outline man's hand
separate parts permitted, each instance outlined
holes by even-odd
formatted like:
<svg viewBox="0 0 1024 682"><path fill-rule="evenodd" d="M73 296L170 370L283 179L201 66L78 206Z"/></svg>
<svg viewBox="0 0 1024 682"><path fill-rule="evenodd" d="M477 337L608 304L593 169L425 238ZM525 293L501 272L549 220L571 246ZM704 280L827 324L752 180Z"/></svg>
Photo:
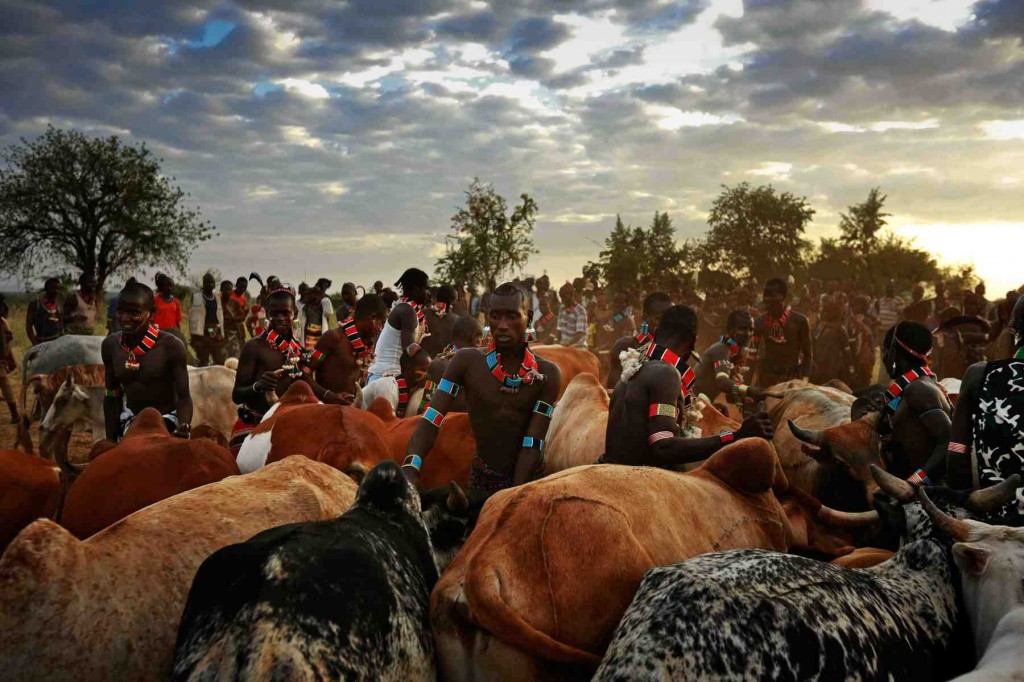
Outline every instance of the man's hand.
<svg viewBox="0 0 1024 682"><path fill-rule="evenodd" d="M279 369L277 370L264 372L257 380L254 384L253 388L257 390L264 390L276 389L278 382L283 370Z"/></svg>
<svg viewBox="0 0 1024 682"><path fill-rule="evenodd" d="M323 401L326 404L351 405L354 401L355 396L353 394L345 393L340 393L332 391L328 391L325 395Z"/></svg>
<svg viewBox="0 0 1024 682"><path fill-rule="evenodd" d="M777 392L771 392L764 388L756 387L749 387L747 394L749 398L756 402L769 398L781 399L784 398L784 394Z"/></svg>
<svg viewBox="0 0 1024 682"><path fill-rule="evenodd" d="M773 429L771 421L766 412L761 412L747 418L736 433L737 438L759 437L767 440L771 440L773 436Z"/></svg>

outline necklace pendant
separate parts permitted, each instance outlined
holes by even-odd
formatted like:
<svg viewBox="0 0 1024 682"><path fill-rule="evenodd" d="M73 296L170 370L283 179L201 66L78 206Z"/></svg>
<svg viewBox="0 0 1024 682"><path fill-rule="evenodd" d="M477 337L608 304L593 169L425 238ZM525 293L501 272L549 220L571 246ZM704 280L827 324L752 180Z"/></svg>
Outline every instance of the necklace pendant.
<svg viewBox="0 0 1024 682"><path fill-rule="evenodd" d="M125 363L125 369L132 371L137 371L140 369L140 365L133 353L129 353Z"/></svg>
<svg viewBox="0 0 1024 682"><path fill-rule="evenodd" d="M501 392L513 395L519 393L519 388L503 385L499 388Z"/></svg>

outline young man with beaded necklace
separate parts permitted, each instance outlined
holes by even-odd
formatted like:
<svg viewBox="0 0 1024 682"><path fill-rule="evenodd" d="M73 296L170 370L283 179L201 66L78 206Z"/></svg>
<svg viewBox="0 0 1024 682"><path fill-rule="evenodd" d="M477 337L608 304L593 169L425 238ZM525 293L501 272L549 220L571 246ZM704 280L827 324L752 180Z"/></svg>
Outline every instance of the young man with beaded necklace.
<svg viewBox="0 0 1024 682"><path fill-rule="evenodd" d="M184 344L172 335L161 333L151 322L155 307L153 290L131 279L118 296L116 313L121 330L106 337L101 346L101 356L104 364L106 393L103 404L106 438L115 442L121 438L136 416L146 407L153 407L163 415L169 431L181 438L189 438L193 410Z"/></svg>
<svg viewBox="0 0 1024 682"><path fill-rule="evenodd" d="M451 407L453 398L464 394L472 430L480 448L473 462L468 490L491 492L525 483L543 474L543 453L544 441L560 385L560 371L556 365L532 354L527 345L526 331L533 313L523 292L512 284L506 282L490 294L487 320L493 341L487 349L465 348L454 354L428 408L410 441L403 469L410 482L417 485L421 466L428 457L444 418Z"/></svg>
<svg viewBox="0 0 1024 682"><path fill-rule="evenodd" d="M686 438L679 435L680 413L688 406L683 386L688 367L686 361L692 354L697 335L697 316L693 309L683 304L667 309L662 316L653 341L647 348L639 367L627 367L612 397L606 434L606 452L598 462L675 469L707 458L729 443L748 437L772 438L772 426L768 415L762 412L746 419L739 430L703 438ZM692 385L686 390L692 394Z"/></svg>
<svg viewBox="0 0 1024 682"><path fill-rule="evenodd" d="M728 315L726 323L726 333L722 337L703 352L695 368L696 378L694 384L694 392L705 394L712 402L722 393L729 402L742 404L749 401L755 402L768 397L781 398L783 394L773 393L761 388L748 386L743 383L737 370L741 368L744 361L744 350L753 330L753 320L747 309L735 309Z"/></svg>
<svg viewBox="0 0 1024 682"><path fill-rule="evenodd" d="M638 348L651 340L665 311L672 306L671 298L665 292L653 292L644 298L642 309L643 317L639 333L623 337L617 340L612 347L609 360L610 368L606 383L606 387L614 390L619 382L622 371L620 356L622 352L632 349Z"/></svg>

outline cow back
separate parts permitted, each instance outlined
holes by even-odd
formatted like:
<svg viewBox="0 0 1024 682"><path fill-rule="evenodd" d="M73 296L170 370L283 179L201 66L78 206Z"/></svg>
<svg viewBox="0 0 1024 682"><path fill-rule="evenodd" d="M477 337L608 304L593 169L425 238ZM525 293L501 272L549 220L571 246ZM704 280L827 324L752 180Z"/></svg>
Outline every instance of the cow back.
<svg viewBox="0 0 1024 682"><path fill-rule="evenodd" d="M595 355L584 349L567 347L559 345L537 345L531 349L537 356L549 361L558 366L561 376L561 382L559 392L559 400L567 389L573 378L583 373L589 373L600 378L601 373L600 362Z"/></svg>
<svg viewBox="0 0 1024 682"><path fill-rule="evenodd" d="M79 680L84 679L165 679L169 676L177 627L191 581L202 560L223 546L244 541L260 531L283 524L337 517L351 505L357 488L351 479L322 464L298 456L246 476L235 476L186 492L140 510L82 542L49 520L36 521L20 533L0 560L0 668L9 679Z"/></svg>
<svg viewBox="0 0 1024 682"><path fill-rule="evenodd" d="M1 450L0 455L0 553L21 530L35 520L41 518L54 518L60 490L59 471L54 462L15 450Z"/></svg>
<svg viewBox="0 0 1024 682"><path fill-rule="evenodd" d="M554 410L546 438L545 460L547 474L555 473L572 467L592 464L604 453L609 407L609 400L607 392L595 374L587 372L574 376Z"/></svg>
<svg viewBox="0 0 1024 682"><path fill-rule="evenodd" d="M762 547L782 551L786 549L785 515L770 489L774 476L774 455L766 442L757 441L740 448L744 441L720 452L702 469L686 475L654 468L605 465L579 467L497 494L487 503L467 544L442 576L431 600L435 631L468 616L470 626L484 629L504 642L538 658L595 666L646 570L711 551L743 547ZM741 460L764 476L758 484L744 480L749 490L741 493L721 480L715 472L741 472Z"/></svg>
<svg viewBox="0 0 1024 682"><path fill-rule="evenodd" d="M390 458L383 422L374 415L354 407L319 403L302 405L277 415L273 425L268 463L281 460L292 455L301 454L311 459L328 464L338 470L360 478L379 462Z"/></svg>

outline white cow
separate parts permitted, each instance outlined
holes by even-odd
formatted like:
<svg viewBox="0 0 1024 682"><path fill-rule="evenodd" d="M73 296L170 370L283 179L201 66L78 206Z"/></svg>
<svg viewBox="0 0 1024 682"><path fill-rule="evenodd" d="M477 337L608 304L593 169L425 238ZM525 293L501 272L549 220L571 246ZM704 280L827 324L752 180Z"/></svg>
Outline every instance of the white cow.
<svg viewBox="0 0 1024 682"><path fill-rule="evenodd" d="M921 501L934 522L957 540L952 549L953 557L961 572L963 599L975 639L975 649L980 658L974 671L955 679L964 682L1007 682L1024 680L1024 594L1020 588L1024 579L1024 528L989 525L978 521L956 519L937 509L922 490Z"/></svg>
<svg viewBox="0 0 1024 682"><path fill-rule="evenodd" d="M235 381L235 370L221 366L211 366L200 368L188 367L190 389L193 405L193 425L208 424L228 438L237 417L237 407L231 399ZM52 403L41 424L41 434L44 442L49 442L55 432L78 426L91 427L94 440L105 438L103 407L104 386L78 386L70 376L57 391Z"/></svg>

